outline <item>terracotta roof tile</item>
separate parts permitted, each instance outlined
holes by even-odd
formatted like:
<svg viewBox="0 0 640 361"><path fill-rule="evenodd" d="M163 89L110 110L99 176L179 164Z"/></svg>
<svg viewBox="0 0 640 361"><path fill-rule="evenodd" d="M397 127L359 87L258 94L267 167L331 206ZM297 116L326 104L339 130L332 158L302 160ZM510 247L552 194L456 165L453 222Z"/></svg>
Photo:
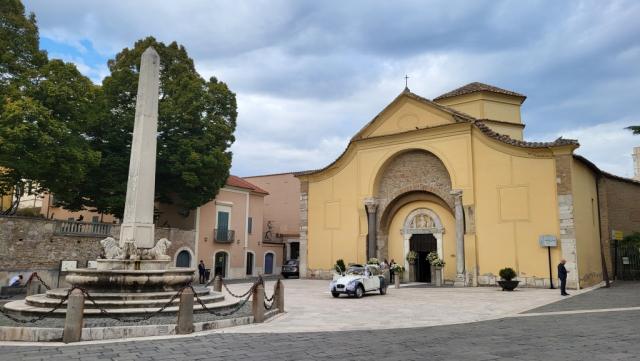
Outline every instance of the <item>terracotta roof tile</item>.
<svg viewBox="0 0 640 361"><path fill-rule="evenodd" d="M253 192L268 195L269 193L263 189L249 182L244 179L234 175L230 175L226 182L226 185L238 188L249 190Z"/></svg>
<svg viewBox="0 0 640 361"><path fill-rule="evenodd" d="M533 142L518 140L514 139L507 135L501 134L494 131L488 126L481 121L475 121L474 124L479 130L489 137L514 146L529 148L543 148L567 145L572 145L579 146L578 140L569 139L565 139L561 137L552 142Z"/></svg>
<svg viewBox="0 0 640 361"><path fill-rule="evenodd" d="M490 85L478 82L473 82L458 88L434 98L434 101L438 100L472 93L476 92L485 91L522 98L522 100L526 99L526 96L515 92L500 88Z"/></svg>

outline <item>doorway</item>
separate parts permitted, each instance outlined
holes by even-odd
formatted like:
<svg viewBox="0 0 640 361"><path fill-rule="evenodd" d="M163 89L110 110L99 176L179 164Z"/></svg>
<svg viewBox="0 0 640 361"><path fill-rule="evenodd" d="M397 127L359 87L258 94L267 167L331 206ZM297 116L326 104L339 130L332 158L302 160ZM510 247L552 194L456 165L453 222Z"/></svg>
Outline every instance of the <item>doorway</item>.
<svg viewBox="0 0 640 361"><path fill-rule="evenodd" d="M218 275L225 279L226 275L226 272L228 260L228 256L226 252L219 252L215 254L214 275L214 276L218 276Z"/></svg>
<svg viewBox="0 0 640 361"><path fill-rule="evenodd" d="M190 253L186 250L183 250L178 253L176 260L176 267L190 267L191 263L191 257Z"/></svg>
<svg viewBox="0 0 640 361"><path fill-rule="evenodd" d="M410 250L417 252L418 256L415 266L415 274L417 282L431 282L431 267L427 259L427 255L431 252L437 252L437 241L433 234L413 234L409 240L410 246Z"/></svg>
<svg viewBox="0 0 640 361"><path fill-rule="evenodd" d="M264 274L268 275L273 273L274 263L274 254L272 253L266 253L265 255L264 268Z"/></svg>
<svg viewBox="0 0 640 361"><path fill-rule="evenodd" d="M253 275L254 258L254 254L251 252L247 252L246 255L246 275L250 276Z"/></svg>

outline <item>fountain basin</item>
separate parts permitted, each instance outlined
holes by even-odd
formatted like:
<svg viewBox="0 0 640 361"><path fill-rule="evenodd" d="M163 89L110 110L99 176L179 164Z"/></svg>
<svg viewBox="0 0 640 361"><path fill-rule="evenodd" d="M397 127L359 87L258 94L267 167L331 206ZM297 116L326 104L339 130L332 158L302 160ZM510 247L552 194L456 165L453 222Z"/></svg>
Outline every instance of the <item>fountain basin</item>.
<svg viewBox="0 0 640 361"><path fill-rule="evenodd" d="M75 286L82 287L94 292L124 292L128 293L145 292L177 291L186 284L192 282L194 278L195 269L189 268L171 268L163 270L143 269L138 270L118 269L105 269L101 270L95 269L75 269L69 270L65 280ZM146 261L135 261L138 262L148 262Z"/></svg>

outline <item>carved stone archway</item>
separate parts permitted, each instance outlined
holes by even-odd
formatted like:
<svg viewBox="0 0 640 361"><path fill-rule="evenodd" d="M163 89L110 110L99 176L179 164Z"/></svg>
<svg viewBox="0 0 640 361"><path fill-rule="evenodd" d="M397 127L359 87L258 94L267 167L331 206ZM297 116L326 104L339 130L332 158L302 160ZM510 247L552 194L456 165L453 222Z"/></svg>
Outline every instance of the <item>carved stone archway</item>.
<svg viewBox="0 0 640 361"><path fill-rule="evenodd" d="M410 249L410 239L415 234L432 234L436 240L437 244L437 250L438 256L442 259L444 258L443 249L443 234L445 233L445 229L438 214L429 208L419 208L414 210L406 217L403 228L400 231L403 237L403 254L407 254ZM410 269L410 266L405 257L404 262L405 269Z"/></svg>

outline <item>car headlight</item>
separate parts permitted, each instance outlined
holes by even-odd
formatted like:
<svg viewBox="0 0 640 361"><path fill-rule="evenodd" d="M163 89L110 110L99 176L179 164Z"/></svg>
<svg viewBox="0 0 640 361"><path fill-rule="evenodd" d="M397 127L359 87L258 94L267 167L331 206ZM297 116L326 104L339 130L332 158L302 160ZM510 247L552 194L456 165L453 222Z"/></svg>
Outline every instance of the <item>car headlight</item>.
<svg viewBox="0 0 640 361"><path fill-rule="evenodd" d="M358 281L356 280L351 280L347 285L347 289L350 290L355 290L358 284Z"/></svg>
<svg viewBox="0 0 640 361"><path fill-rule="evenodd" d="M330 284L330 291L333 291L335 288L337 282L335 281L331 281Z"/></svg>

